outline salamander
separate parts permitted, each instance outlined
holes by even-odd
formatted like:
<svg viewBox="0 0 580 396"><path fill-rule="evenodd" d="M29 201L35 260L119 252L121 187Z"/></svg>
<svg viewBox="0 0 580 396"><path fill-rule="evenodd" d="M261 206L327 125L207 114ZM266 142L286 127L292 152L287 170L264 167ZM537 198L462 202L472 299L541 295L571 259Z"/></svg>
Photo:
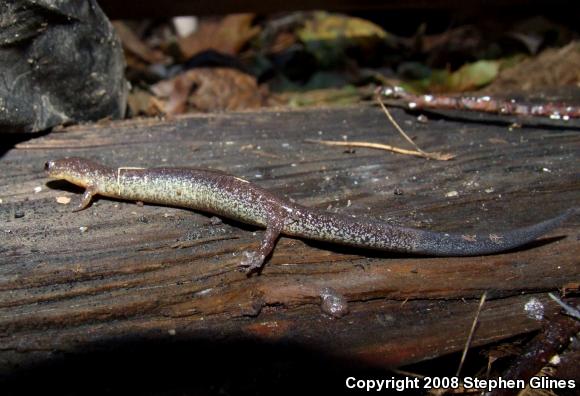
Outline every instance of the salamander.
<svg viewBox="0 0 580 396"><path fill-rule="evenodd" d="M435 256L472 256L492 254L516 248L526 244L560 225L576 209L571 209L556 217L527 227L501 232L470 235L440 232L391 225L385 222L359 219L352 217L303 206L277 196L255 184L238 177L220 171L189 168L135 168L129 167L113 168L82 158L73 157L47 161L44 169L50 178L63 179L86 189L75 211L86 209L95 195L189 208L210 213L265 228L260 247L255 251L244 252L244 257L240 264L250 272L259 271L273 250L280 235L284 235L371 249Z"/></svg>

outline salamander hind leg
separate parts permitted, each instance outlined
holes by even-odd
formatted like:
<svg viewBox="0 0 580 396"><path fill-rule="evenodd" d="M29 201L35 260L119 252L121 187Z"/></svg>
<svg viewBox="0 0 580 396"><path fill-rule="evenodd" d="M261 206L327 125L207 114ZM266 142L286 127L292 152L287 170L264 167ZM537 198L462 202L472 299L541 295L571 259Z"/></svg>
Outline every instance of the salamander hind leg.
<svg viewBox="0 0 580 396"><path fill-rule="evenodd" d="M257 251L244 251L243 253L244 257L239 265L244 268L248 274L255 272L259 272L262 268L266 259L272 252L280 235L282 228L282 223L279 219L274 219L268 223L268 224L262 240L261 245Z"/></svg>
<svg viewBox="0 0 580 396"><path fill-rule="evenodd" d="M85 191L78 205L74 210L73 208L73 212L77 212L82 210L86 208L90 205L91 202L93 197L97 194L97 192L96 188L92 186L88 186Z"/></svg>

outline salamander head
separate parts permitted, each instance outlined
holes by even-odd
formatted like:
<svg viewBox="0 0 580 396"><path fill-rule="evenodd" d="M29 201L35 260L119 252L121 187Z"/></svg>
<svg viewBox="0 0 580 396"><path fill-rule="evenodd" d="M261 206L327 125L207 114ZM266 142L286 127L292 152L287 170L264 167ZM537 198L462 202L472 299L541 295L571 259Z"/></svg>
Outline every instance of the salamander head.
<svg viewBox="0 0 580 396"><path fill-rule="evenodd" d="M111 171L109 169L93 161L77 157L70 157L61 159L46 161L44 168L47 176L54 179L63 179L80 186L85 187L94 183Z"/></svg>

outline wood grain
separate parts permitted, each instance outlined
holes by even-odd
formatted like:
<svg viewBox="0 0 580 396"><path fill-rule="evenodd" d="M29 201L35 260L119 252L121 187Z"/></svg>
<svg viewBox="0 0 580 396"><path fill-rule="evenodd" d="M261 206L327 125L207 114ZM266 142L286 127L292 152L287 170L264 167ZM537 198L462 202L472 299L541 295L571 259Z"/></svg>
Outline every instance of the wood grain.
<svg viewBox="0 0 580 396"><path fill-rule="evenodd" d="M99 199L86 211L70 213L82 191L63 182L48 182L42 171L47 159L72 155L92 158L112 166L178 166L209 167L234 173L303 204L424 228L454 231L497 231L526 225L549 218L572 206L580 206L580 135L575 130L526 128L511 131L501 126L433 120L424 125L398 109L392 114L424 150L456 153L455 161L439 162L364 149L347 154L344 149L307 144L304 139L361 140L405 146L376 107L358 107L296 111L267 111L190 116L168 120L138 120L72 127L15 145L0 158L0 372L5 373L53 361L63 354L117 348L135 341L145 344L174 340L178 343L205 342L217 345L228 340L273 345L290 342L298 347L379 367L394 367L447 354L462 349L481 293L489 291L474 342L483 345L539 329L543 321L531 318L523 307L533 297L543 303L546 317L560 310L545 294L579 279L579 218L573 218L555 232L520 250L492 256L459 258L414 257L364 251L282 237L262 275L249 278L237 269L242 250L259 245L261 230L229 221L216 222L208 215L183 209ZM320 290L330 286L348 298L351 313L338 321L320 313ZM72 197L69 205L57 204L56 197Z"/></svg>

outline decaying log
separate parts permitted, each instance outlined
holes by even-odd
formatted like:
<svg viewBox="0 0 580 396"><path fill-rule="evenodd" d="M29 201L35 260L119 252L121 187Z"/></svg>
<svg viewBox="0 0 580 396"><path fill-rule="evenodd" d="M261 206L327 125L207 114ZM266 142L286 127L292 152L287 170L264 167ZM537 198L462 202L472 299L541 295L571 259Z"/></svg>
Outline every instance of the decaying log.
<svg viewBox="0 0 580 396"><path fill-rule="evenodd" d="M451 258L413 257L351 249L283 237L261 275L249 278L237 268L242 250L258 245L262 230L188 210L99 198L88 210L70 213L82 191L64 182L46 180L42 167L47 159L72 155L92 158L113 166L201 166L229 171L309 206L386 220L409 226L452 231L499 231L544 220L580 203L579 163L580 137L577 131L524 128L512 131L500 126L433 121L425 124L397 109L392 113L424 150L448 152L458 155L453 161L441 162L365 149L353 151L305 143L305 139L353 139L405 146L377 108L363 106L355 108L255 112L190 116L169 120L137 120L72 127L15 145L0 157L0 369L5 375L21 368L41 367L68 354L109 351L106 361L116 361L115 352L135 343L161 357L150 364L164 364L162 346L170 342L172 350L203 344L194 364L200 366L214 344L224 360L243 361L228 344L280 347L291 345L298 350L379 367L394 367L462 350L481 294L489 292L472 345L482 345L539 329L544 319L535 318L524 306L536 297L548 318L561 309L545 294L578 279L580 248L577 216L539 241L516 251L483 257ZM320 312L320 291L329 286L346 297L351 313L340 319L331 319ZM143 364L125 355L124 364Z"/></svg>

